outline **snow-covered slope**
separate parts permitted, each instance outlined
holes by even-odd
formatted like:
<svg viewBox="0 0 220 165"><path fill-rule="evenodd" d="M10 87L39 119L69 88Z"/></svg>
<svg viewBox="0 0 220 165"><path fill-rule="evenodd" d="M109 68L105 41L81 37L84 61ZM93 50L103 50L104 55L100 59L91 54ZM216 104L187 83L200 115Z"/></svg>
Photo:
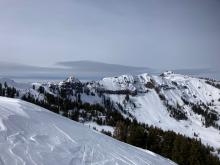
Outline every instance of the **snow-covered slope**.
<svg viewBox="0 0 220 165"><path fill-rule="evenodd" d="M104 101L109 99L115 109L122 113L123 116L132 118L136 118L138 122L144 123L158 127L164 130L171 130L189 137L200 139L203 144L212 146L216 149L220 149L220 82L212 80L196 78L185 75L176 74L170 71L159 75L150 75L146 73L139 75L124 75L116 77L107 77L99 81L85 82L81 82L77 79L73 77L59 83L33 84L35 85L35 89L20 90L20 97L24 94L29 95L38 100L42 101L46 101L45 92L39 92L39 86L43 87L46 92L55 96L55 97L64 95L69 99L73 101L78 101L80 94L80 99L83 103L98 104L105 106ZM87 121L88 123L89 123L94 121Z"/></svg>
<svg viewBox="0 0 220 165"><path fill-rule="evenodd" d="M125 75L118 77L113 77L105 78L97 83L99 84L94 88L101 88L115 91L126 90L136 94L130 95L128 101L125 99L126 95L118 94L106 94L116 105L120 104L123 108L140 122L159 127L165 130L172 130L178 133L180 133L189 137L201 139L204 145L208 144L216 148L220 148L220 119L219 121L220 113L220 90L206 82L207 80L195 78L184 75L175 74L169 71L159 76L155 76L144 74L135 76L129 75ZM206 120L210 120L209 115L214 115L215 119L209 126ZM204 112L194 111L195 105L201 107Z"/></svg>
<svg viewBox="0 0 220 165"><path fill-rule="evenodd" d="M77 123L48 111L35 105L19 100L0 97L0 165L6 165L13 164L22 165L26 164L31 165L38 165L42 164L49 165L68 165L103 165L107 164L124 165L165 165L174 164L174 163L149 151L140 149L118 141L89 129L81 124Z"/></svg>

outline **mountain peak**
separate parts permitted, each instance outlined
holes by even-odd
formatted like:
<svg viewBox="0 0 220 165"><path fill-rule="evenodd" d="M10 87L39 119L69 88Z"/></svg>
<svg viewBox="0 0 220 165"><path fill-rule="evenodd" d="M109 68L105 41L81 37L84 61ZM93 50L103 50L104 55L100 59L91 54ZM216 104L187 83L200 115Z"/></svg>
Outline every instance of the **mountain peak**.
<svg viewBox="0 0 220 165"><path fill-rule="evenodd" d="M163 76L167 76L175 74L173 71L169 70L164 72L160 75Z"/></svg>
<svg viewBox="0 0 220 165"><path fill-rule="evenodd" d="M74 83L79 83L81 81L74 76L71 76L65 80L65 82Z"/></svg>

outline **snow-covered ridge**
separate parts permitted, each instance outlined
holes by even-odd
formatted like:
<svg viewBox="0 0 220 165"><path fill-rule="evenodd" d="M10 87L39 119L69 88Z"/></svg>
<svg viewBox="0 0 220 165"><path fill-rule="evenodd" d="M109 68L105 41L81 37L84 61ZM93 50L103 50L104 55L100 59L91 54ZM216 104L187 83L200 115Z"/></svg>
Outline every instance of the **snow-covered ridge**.
<svg viewBox="0 0 220 165"><path fill-rule="evenodd" d="M149 151L140 149L115 140L109 137L96 132L80 124L55 114L37 106L20 100L0 97L0 123L1 128L0 133L0 164L4 165L13 164L21 165L22 164L35 165L39 164L46 165L76 165L80 164L87 165L91 164L104 165L123 165L127 164L138 165L157 165L161 164L166 165L170 165L174 163L160 156Z"/></svg>
<svg viewBox="0 0 220 165"><path fill-rule="evenodd" d="M114 77L108 77L98 81L86 82L81 82L74 78L70 78L58 84L53 83L43 84L37 84L35 90L31 89L21 90L21 94L30 93L35 98L41 100L46 100L44 94L38 92L39 86L43 86L46 92L56 96L59 94L60 89L65 89L64 91L68 98L74 101L78 99L78 94L80 94L81 101L85 103L95 104L97 103L103 105L103 100L107 98L112 102L115 108L125 116L131 115L132 117L137 119L137 121L158 127L164 130L172 130L176 132L187 136L193 138L201 139L202 143L212 146L216 149L220 148L220 89L217 88L220 83L213 80L201 79L174 73L170 71L160 74L160 76L152 75L146 73L138 75L125 75Z"/></svg>
<svg viewBox="0 0 220 165"><path fill-rule="evenodd" d="M126 111L133 115L138 121L159 127L165 130L172 130L190 137L196 138L200 138L205 145L208 144L216 148L220 147L219 125L220 123L219 119L220 113L220 90L212 85L208 84L206 80L192 77L185 75L176 74L170 71L157 76L146 74L136 75L138 76L125 75L117 77L113 77L105 78L97 82L98 85L93 88L102 88L115 91L127 90L130 91L137 91L136 95L130 97L129 103L125 101L125 95L121 94L115 94L116 92L112 94L106 93L114 103L122 105ZM203 104L210 109L206 112L213 112L218 119L214 122L218 127L214 127L211 125L205 126L205 118L200 114L194 112L192 108L196 105L201 105ZM182 120L177 120L173 117L169 113L176 110L181 110L181 113L185 115L186 119ZM167 110L171 107L170 111Z"/></svg>
<svg viewBox="0 0 220 165"><path fill-rule="evenodd" d="M76 77L72 76L66 79L66 80L59 83L59 85L62 85L66 83L74 84L75 83L81 83Z"/></svg>
<svg viewBox="0 0 220 165"><path fill-rule="evenodd" d="M170 71L169 71L157 76L145 74L134 76L129 75L129 76L124 75L116 78L116 77L105 78L97 83L107 89L120 90L128 90L137 91L136 95L130 97L129 102L125 102L125 95L107 94L114 102L123 106L125 110L131 114L140 122L159 127L165 130L172 130L190 137L199 138L205 145L208 144L216 148L220 148L220 119L220 90L217 88L207 83L206 80L192 77L185 75L176 74ZM195 104L202 108L205 112L212 114L218 119L213 122L213 125L205 125L206 121L205 117L194 110ZM177 120L173 114L176 111L180 111L182 115Z"/></svg>

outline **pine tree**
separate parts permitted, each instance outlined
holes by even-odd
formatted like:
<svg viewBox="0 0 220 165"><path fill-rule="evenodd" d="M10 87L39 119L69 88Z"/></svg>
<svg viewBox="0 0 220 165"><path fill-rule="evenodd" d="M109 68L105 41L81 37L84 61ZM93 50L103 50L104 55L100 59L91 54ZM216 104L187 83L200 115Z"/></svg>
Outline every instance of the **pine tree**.
<svg viewBox="0 0 220 165"><path fill-rule="evenodd" d="M126 94L125 100L128 102L129 100L129 94Z"/></svg>
<svg viewBox="0 0 220 165"><path fill-rule="evenodd" d="M114 137L119 140L122 141L124 141L125 142L127 138L127 128L124 122L119 122L121 121L117 122L114 132Z"/></svg>
<svg viewBox="0 0 220 165"><path fill-rule="evenodd" d="M6 88L8 87L7 82L4 83L4 84L5 89Z"/></svg>
<svg viewBox="0 0 220 165"><path fill-rule="evenodd" d="M134 125L131 125L130 127L129 125L127 139L127 143L137 146L137 147L141 147L146 146L146 138L145 129L144 131L143 127L138 126Z"/></svg>
<svg viewBox="0 0 220 165"><path fill-rule="evenodd" d="M0 96L2 96L2 84L0 82Z"/></svg>

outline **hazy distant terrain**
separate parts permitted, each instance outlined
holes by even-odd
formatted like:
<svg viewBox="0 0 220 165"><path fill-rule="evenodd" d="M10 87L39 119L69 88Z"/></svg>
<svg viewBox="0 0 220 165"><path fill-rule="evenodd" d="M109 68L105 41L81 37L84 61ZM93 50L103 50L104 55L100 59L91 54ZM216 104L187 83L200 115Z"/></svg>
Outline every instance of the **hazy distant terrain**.
<svg viewBox="0 0 220 165"><path fill-rule="evenodd" d="M220 69L213 69L209 68L206 68L202 69L182 69L174 70L174 72L181 74L192 75L190 76L200 77L209 78L213 79L220 80Z"/></svg>
<svg viewBox="0 0 220 165"><path fill-rule="evenodd" d="M76 76L82 80L98 80L104 78L102 77L115 76L125 74L132 74L132 75L144 73L155 74L159 74L167 69L154 69L146 67L139 67L105 63L92 61L65 61L63 62L58 62L52 66L48 67L43 67L13 63L0 62L0 78L8 78L19 81L25 82L48 81L46 80L55 81L59 81L64 79L70 76ZM175 69L174 67L173 71L177 73L191 75L191 76L213 78L220 81L220 70L216 69Z"/></svg>
<svg viewBox="0 0 220 165"><path fill-rule="evenodd" d="M110 64L98 62L88 61L76 61L74 62L59 62L54 65L55 66L45 67L39 67L35 66L12 63L10 63L0 62L0 77L4 77L25 82L29 81L56 80L62 80L70 76L76 76L80 78L82 80L95 80L100 79L107 76L112 76L124 74L138 74L146 72L147 73L155 73L156 71L152 69L145 67L137 67L122 65L114 64Z"/></svg>

